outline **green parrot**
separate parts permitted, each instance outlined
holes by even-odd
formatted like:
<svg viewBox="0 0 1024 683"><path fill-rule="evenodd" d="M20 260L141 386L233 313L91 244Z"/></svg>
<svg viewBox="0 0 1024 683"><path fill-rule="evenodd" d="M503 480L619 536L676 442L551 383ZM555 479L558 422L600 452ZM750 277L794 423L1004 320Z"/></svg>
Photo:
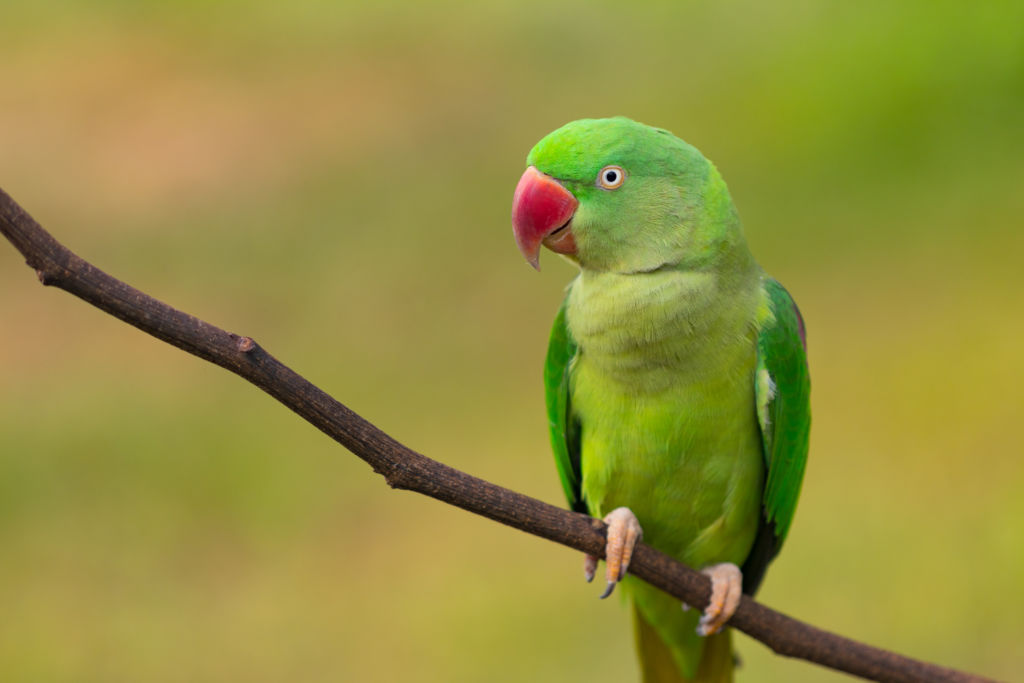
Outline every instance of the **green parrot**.
<svg viewBox="0 0 1024 683"><path fill-rule="evenodd" d="M807 456L810 419L805 333L802 317L786 290L762 270L749 251L730 194L716 168L696 149L667 131L618 117L574 121L546 136L533 148L514 194L512 216L515 238L523 255L536 268L542 245L576 263L581 271L570 284L552 329L544 372L550 433L559 475L571 508L604 519L608 526L605 598L620 580L634 611L636 645L644 681L731 681L734 663L729 630L723 628L743 593L753 594L785 539L794 514ZM625 574L634 547L641 537L650 545L710 575L712 602L702 615L647 584ZM594 577L598 558L587 556L583 566L588 581Z"/></svg>

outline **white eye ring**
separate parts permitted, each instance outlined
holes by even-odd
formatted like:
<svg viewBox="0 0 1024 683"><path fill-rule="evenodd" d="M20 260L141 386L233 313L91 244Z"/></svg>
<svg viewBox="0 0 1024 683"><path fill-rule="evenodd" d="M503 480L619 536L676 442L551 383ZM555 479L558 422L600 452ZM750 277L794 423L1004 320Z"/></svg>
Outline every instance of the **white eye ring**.
<svg viewBox="0 0 1024 683"><path fill-rule="evenodd" d="M610 165L601 169L597 178L597 183L599 187L609 190L613 190L622 186L626 178L626 173L624 169L617 165Z"/></svg>

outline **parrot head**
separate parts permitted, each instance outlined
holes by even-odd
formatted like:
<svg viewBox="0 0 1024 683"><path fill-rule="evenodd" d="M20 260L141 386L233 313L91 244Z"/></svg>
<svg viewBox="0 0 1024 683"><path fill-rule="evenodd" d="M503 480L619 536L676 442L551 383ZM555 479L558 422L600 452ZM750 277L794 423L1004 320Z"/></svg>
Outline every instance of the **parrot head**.
<svg viewBox="0 0 1024 683"><path fill-rule="evenodd" d="M537 268L541 245L576 262L581 268L626 273L650 272L665 267L701 268L718 255L726 244L741 238L738 220L727 190L716 169L698 150L663 129L650 127L623 117L580 120L568 124L544 137L528 154L527 167L514 192L512 215L515 239L526 260Z"/></svg>

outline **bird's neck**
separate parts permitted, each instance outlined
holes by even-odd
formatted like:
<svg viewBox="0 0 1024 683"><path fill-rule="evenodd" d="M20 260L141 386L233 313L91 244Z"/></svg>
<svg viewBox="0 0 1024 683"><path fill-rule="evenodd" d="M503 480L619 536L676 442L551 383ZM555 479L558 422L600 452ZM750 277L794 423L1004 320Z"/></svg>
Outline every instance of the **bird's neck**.
<svg viewBox="0 0 1024 683"><path fill-rule="evenodd" d="M681 373L696 380L735 365L735 355L746 351L752 334L759 287L760 270L752 259L745 267L724 269L716 268L696 271L666 269L640 274L623 274L583 270L570 288L567 315L568 324L580 350L579 361L605 375L632 387L644 387L657 392L666 381L678 381Z"/></svg>

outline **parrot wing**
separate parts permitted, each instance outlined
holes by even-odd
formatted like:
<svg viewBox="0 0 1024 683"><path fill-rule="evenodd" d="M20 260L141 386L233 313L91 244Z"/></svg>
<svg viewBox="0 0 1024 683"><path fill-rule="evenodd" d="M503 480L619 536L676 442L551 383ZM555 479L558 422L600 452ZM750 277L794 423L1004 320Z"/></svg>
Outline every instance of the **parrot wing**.
<svg viewBox="0 0 1024 683"><path fill-rule="evenodd" d="M767 300L769 312L757 338L757 368L755 382L755 392L758 420L761 430L766 472L761 518L753 547L742 568L744 579L744 592L752 595L760 584L768 564L778 554L794 515L807 458L810 422L810 383L806 359L806 344L804 323L798 309L787 291L775 280L766 278L763 287Z"/></svg>
<svg viewBox="0 0 1024 683"><path fill-rule="evenodd" d="M577 352L577 343L572 339L566 320L567 297L558 311L551 333L544 370L545 394L551 443L558 471L565 494L571 509L578 512L588 513L581 491L580 434L579 423L571 416L570 395L570 373L572 364Z"/></svg>

